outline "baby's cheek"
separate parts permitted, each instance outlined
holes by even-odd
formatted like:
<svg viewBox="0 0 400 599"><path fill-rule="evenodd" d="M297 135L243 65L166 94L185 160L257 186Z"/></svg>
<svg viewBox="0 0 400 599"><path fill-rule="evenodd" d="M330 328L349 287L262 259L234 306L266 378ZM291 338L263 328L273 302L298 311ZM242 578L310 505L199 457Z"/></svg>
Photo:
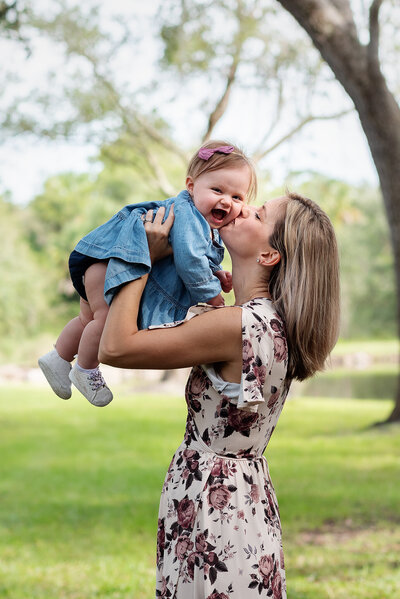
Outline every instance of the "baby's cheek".
<svg viewBox="0 0 400 599"><path fill-rule="evenodd" d="M230 215L230 216L233 215L232 218L232 220L240 215L242 211L243 205L243 203L239 202L241 203L236 203L232 205L232 209Z"/></svg>

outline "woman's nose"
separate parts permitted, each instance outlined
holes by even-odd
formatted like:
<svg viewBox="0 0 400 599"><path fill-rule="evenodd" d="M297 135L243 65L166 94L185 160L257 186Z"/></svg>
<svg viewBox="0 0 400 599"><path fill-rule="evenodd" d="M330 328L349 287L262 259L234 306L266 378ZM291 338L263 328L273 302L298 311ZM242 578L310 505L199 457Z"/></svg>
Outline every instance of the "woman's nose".
<svg viewBox="0 0 400 599"><path fill-rule="evenodd" d="M244 218L248 218L250 216L252 209L248 206L244 204L243 204L242 208L241 213L240 215Z"/></svg>

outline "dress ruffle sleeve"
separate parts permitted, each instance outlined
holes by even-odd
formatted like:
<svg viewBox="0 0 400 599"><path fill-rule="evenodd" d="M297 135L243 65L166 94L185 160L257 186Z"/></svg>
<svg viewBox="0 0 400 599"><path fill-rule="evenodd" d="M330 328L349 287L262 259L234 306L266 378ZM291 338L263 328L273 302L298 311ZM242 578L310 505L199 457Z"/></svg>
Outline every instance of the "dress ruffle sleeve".
<svg viewBox="0 0 400 599"><path fill-rule="evenodd" d="M250 412L257 412L259 405L265 402L272 405L279 395L286 374L288 359L288 352L283 323L274 309L272 302L266 298L256 298L242 306L242 373L238 399L230 399L231 403L237 404L238 409ZM224 308L224 306L214 307L203 303L190 307L185 318L186 319L148 328L152 329L176 327L196 316L211 310Z"/></svg>
<svg viewBox="0 0 400 599"><path fill-rule="evenodd" d="M274 310L272 302L264 297L252 301L242 306L242 342L243 354L241 382L237 408L253 412L258 412L258 406L266 401L270 402L274 395L281 386L286 374L287 360L287 345L282 322ZM271 380L271 372L275 364L274 373L283 375L275 380Z"/></svg>

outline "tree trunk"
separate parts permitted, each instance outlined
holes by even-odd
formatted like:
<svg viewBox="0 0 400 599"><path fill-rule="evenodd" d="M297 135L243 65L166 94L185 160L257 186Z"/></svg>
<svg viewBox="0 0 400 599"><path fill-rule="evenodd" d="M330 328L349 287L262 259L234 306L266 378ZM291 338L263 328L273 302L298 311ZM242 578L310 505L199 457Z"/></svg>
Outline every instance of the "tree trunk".
<svg viewBox="0 0 400 599"><path fill-rule="evenodd" d="M388 88L380 67L378 52L379 29L378 24L378 13L382 0L374 0L371 5L370 14L370 43L366 46L360 43L348 0L279 0L283 7L288 10L306 31L323 58L331 68L336 77L352 100L358 113L378 173L393 246L397 295L397 310L398 332L400 336L400 166L400 109L393 95ZM400 375L399 377L394 408L387 421L400 421Z"/></svg>

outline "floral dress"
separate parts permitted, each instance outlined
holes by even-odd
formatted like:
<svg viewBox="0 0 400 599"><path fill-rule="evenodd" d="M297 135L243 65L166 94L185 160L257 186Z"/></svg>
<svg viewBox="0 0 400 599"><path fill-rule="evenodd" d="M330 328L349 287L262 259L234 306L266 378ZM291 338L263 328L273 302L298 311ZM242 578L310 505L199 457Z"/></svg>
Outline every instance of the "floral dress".
<svg viewBox="0 0 400 599"><path fill-rule="evenodd" d="M271 301L265 298L256 298L242 306L243 371L238 399L230 399L214 387L203 366L193 367L185 389L188 414L184 440L174 455L165 479L160 504L157 541L157 578L156 597L176 599L248 599L257 598L286 599L286 591L279 511L264 452L281 412L287 393L285 382L287 363L287 347L283 324Z"/></svg>

